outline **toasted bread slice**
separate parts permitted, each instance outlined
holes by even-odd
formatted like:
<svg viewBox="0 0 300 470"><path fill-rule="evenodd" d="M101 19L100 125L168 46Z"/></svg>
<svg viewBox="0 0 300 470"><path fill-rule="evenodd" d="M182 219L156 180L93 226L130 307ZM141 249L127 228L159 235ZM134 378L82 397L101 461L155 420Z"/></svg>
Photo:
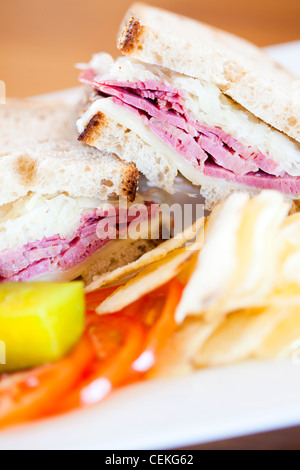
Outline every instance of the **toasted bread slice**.
<svg viewBox="0 0 300 470"><path fill-rule="evenodd" d="M173 188L175 179L178 173L178 170L175 162L169 161L163 154L158 152L144 141L134 132L118 123L100 111L90 121L84 131L79 137L79 141L86 143L102 151L106 150L113 153L117 152L120 158L126 162L135 164L150 182L170 193L174 192Z"/></svg>
<svg viewBox="0 0 300 470"><path fill-rule="evenodd" d="M32 192L44 195L53 195L59 193L65 193L73 197L90 197L105 200L112 196L124 196L133 202L135 198L139 175L134 164L124 162L114 155L97 150L78 142L75 127L75 119L76 112L73 106L69 106L61 103L52 105L36 103L26 100L9 100L7 104L0 106L0 120L1 124L0 149L0 205L7 204L25 196Z"/></svg>
<svg viewBox="0 0 300 470"><path fill-rule="evenodd" d="M137 260L146 253L152 250L160 244L161 240L146 240L143 239L139 240L115 240L109 243L107 247L105 247L93 256L90 263L82 269L81 275L86 285L89 285L94 279L102 274L108 273L133 262Z"/></svg>
<svg viewBox="0 0 300 470"><path fill-rule="evenodd" d="M165 67L190 76L210 82L218 86L222 91L263 121L300 142L300 84L299 80L268 57L262 50L250 43L240 38L197 21L153 7L138 3L130 8L126 15L119 34L118 47L123 53L138 59L144 62Z"/></svg>

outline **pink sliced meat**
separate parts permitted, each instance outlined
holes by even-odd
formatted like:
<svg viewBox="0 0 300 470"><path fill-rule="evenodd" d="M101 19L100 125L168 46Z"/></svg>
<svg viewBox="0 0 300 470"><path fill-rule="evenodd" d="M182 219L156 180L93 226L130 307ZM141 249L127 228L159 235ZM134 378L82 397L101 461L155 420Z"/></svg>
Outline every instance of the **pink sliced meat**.
<svg viewBox="0 0 300 470"><path fill-rule="evenodd" d="M211 133L210 129L204 126L199 126L199 131L212 138L217 136L226 146L234 151L238 154L243 156L244 159L248 161L253 162L263 171L269 174L276 176L284 176L285 172L281 170L277 162L266 156L260 152L254 151L251 147L247 147L238 141L234 138L226 133L222 130L218 128L214 128L214 134Z"/></svg>
<svg viewBox="0 0 300 470"><path fill-rule="evenodd" d="M292 177L283 171L279 164L269 156L244 145L236 139L219 128L206 126L196 121L190 114L185 105L183 92L173 87L156 80L129 82L113 80L104 81L91 70L85 70L80 77L80 81L94 87L99 93L99 97L112 97L115 103L137 113L148 127L166 143L172 147L198 170L210 173L212 166L216 166L215 177L229 179L233 181L240 181L251 186L277 188L286 193L298 193L297 185L298 178ZM207 171L202 170L207 166ZM280 184L278 179L283 179ZM288 179L292 180L288 185ZM265 180L262 175L266 176Z"/></svg>
<svg viewBox="0 0 300 470"><path fill-rule="evenodd" d="M39 261L34 264L31 265L27 268L13 276L12 276L8 279L2 279L1 282L7 281L12 282L25 282L44 274L53 270L51 265L51 261L48 259L44 259L40 261Z"/></svg>
<svg viewBox="0 0 300 470"><path fill-rule="evenodd" d="M175 127L170 124L162 122L154 118L151 118L148 123L150 129L162 139L165 143L173 145L172 147L194 165L197 166L203 164L207 158L207 155L201 147L197 143L195 139L191 135L186 133L181 129Z"/></svg>
<svg viewBox="0 0 300 470"><path fill-rule="evenodd" d="M80 226L73 235L66 239L57 235L30 243L22 247L15 249L0 252L0 282L7 281L26 281L39 275L53 271L66 271L76 266L85 261L97 251L103 247L113 239L126 234L128 223L134 223L137 216L127 216L127 210L119 211L119 208L114 209L106 211L102 210L97 210L83 216L80 223ZM108 224L108 217L114 217L112 224L115 226L114 234L116 237L109 238L107 234L101 235L104 232L99 231L99 224L103 223ZM146 202L144 207L146 207L144 218L151 218L158 212L158 206L150 202ZM121 222L126 219L126 223Z"/></svg>
<svg viewBox="0 0 300 470"><path fill-rule="evenodd" d="M300 178L287 175L281 177L277 177L261 172L251 173L244 176L237 175L230 171L216 165L210 162L206 162L204 169L204 174L211 177L224 179L229 182L238 183L261 189L268 189L277 190L285 194L300 194Z"/></svg>
<svg viewBox="0 0 300 470"><path fill-rule="evenodd" d="M168 124L181 129L195 137L199 134L198 133L194 126L188 123L184 117L170 109L164 109L152 103L156 98L151 99L143 97L143 92L140 96L133 92L129 89L113 87L105 85L99 85L98 90L105 94L112 96L119 99L122 102L137 109L158 120L164 121L167 119Z"/></svg>
<svg viewBox="0 0 300 470"><path fill-rule="evenodd" d="M248 173L257 171L257 166L252 162L241 158L237 152L232 152L224 146L218 144L208 137L201 135L198 141L202 148L207 154L211 155L215 162L220 166L233 172L238 175L244 175Z"/></svg>

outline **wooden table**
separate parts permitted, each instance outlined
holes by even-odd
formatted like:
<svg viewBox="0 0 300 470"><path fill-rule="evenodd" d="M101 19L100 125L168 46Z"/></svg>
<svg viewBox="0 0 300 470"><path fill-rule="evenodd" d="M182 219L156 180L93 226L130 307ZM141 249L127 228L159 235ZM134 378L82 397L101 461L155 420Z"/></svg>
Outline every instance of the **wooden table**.
<svg viewBox="0 0 300 470"><path fill-rule="evenodd" d="M79 61L88 61L92 53L103 50L117 55L115 40L121 18L132 1L126 0L50 0L2 0L0 12L1 23L0 34L0 79L6 82L8 96L29 96L73 86L77 84L77 72L72 65ZM300 0L163 0L159 1L151 0L152 4L161 6L183 14L189 15L242 36L262 46L299 39L300 35Z"/></svg>

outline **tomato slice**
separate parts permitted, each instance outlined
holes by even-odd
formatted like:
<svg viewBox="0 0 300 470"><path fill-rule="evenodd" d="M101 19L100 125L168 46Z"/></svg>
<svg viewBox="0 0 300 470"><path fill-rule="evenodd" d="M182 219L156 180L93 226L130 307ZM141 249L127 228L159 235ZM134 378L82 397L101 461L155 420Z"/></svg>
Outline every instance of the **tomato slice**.
<svg viewBox="0 0 300 470"><path fill-rule="evenodd" d="M150 370L155 363L158 355L174 332L177 326L175 319L175 313L184 289L184 285L176 278L164 286L149 294L123 310L123 314L137 318L142 322L147 332L146 340L144 346L144 350L140 357L133 364L132 368L131 381L134 377L134 373L144 373Z"/></svg>
<svg viewBox="0 0 300 470"><path fill-rule="evenodd" d="M93 365L91 372L86 379L62 404L62 411L98 403L104 399L114 388L141 378L155 363L157 355L163 348L177 327L175 320L175 312L184 288L183 284L175 278L166 285L142 298L119 313L101 316L94 314L89 314L87 321L87 331L93 343L97 360ZM105 294L110 295L108 288ZM97 301L100 299L96 294Z"/></svg>
<svg viewBox="0 0 300 470"><path fill-rule="evenodd" d="M111 391L115 387L124 381L130 371L132 364L141 353L145 339L145 331L139 321L121 314L116 314L101 316L95 314L89 316L87 324L87 332L92 342L96 358L87 377L66 399L60 406L60 411L66 411L78 407L82 407L94 404L103 400Z"/></svg>
<svg viewBox="0 0 300 470"><path fill-rule="evenodd" d="M90 312L94 313L94 312L99 305L118 288L121 286L114 286L112 287L105 288L103 289L97 290L86 295L86 304L88 313Z"/></svg>
<svg viewBox="0 0 300 470"><path fill-rule="evenodd" d="M184 287L176 278L169 283L168 288L167 295L163 309L159 317L149 332L148 337L148 345L147 350L150 350L157 355L164 347L171 336L174 332L178 325L175 320L175 313L183 293Z"/></svg>
<svg viewBox="0 0 300 470"><path fill-rule="evenodd" d="M58 362L51 365L47 365L30 371L17 374L7 375L3 375L0 379L0 427L2 427L45 416L50 408L52 403L59 400L81 380L84 374L94 357L94 352L89 338L85 336L81 340L70 355Z"/></svg>

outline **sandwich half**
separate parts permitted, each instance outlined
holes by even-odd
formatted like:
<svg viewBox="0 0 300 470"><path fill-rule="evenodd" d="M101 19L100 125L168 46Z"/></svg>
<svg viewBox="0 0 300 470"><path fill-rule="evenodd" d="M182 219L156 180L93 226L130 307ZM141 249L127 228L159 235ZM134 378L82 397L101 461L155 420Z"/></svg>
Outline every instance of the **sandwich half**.
<svg viewBox="0 0 300 470"><path fill-rule="evenodd" d="M38 280L68 281L81 276L89 283L94 275L109 271L137 259L144 253L157 245L158 239L149 239L148 232L150 219L152 223L151 234L159 229L158 206L137 196L138 173L134 165L121 161L118 157L92 148L77 142L74 121L75 107L62 104L52 105L21 101L11 101L0 107L1 136L0 144L0 282ZM128 227L135 223L140 222L138 237L128 238ZM137 221L136 204L142 205L144 211Z"/></svg>
<svg viewBox="0 0 300 470"><path fill-rule="evenodd" d="M196 21L142 4L136 4L130 9L124 21L119 38L119 48L126 56L114 60L106 54L96 54L80 75L80 80L89 87L89 97L78 123L79 140L102 150L107 149L114 152L126 162L134 162L139 170L153 183L172 193L175 178L178 172L200 188L210 207L233 191L242 190L254 194L263 189L275 189L296 201L300 198L300 89L299 80L270 59L262 50L244 40Z"/></svg>

